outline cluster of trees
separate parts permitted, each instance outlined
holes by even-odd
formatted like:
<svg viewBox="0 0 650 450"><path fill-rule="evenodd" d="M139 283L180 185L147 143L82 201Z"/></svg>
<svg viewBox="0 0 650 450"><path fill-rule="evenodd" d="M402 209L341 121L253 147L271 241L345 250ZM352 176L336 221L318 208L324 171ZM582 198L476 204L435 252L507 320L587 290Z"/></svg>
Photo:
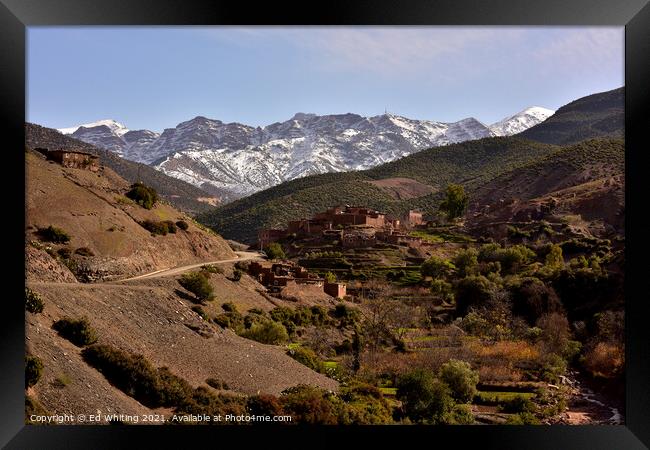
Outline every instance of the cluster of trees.
<svg viewBox="0 0 650 450"><path fill-rule="evenodd" d="M134 201L141 206L146 209L152 209L155 204L158 200L158 195L156 191L151 187L147 186L142 183L138 182L131 185L130 190L125 194L127 198L129 198Z"/></svg>

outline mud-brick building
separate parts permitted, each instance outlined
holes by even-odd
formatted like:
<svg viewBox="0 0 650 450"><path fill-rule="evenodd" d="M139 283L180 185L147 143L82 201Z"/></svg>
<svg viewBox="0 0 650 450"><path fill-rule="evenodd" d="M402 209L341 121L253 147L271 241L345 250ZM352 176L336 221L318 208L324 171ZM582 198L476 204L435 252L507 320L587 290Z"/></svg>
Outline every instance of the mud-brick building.
<svg viewBox="0 0 650 450"><path fill-rule="evenodd" d="M75 150L51 150L47 148L35 148L34 150L45 156L48 160L56 162L64 167L89 170L93 172L100 171L99 156L89 153Z"/></svg>
<svg viewBox="0 0 650 450"><path fill-rule="evenodd" d="M409 227L414 227L420 225L424 223L423 216L421 212L413 210L409 210L403 217L403 224Z"/></svg>
<svg viewBox="0 0 650 450"><path fill-rule="evenodd" d="M275 242L287 236L287 231L280 229L261 229L258 233L258 240L259 244L262 249L268 246L270 243Z"/></svg>
<svg viewBox="0 0 650 450"><path fill-rule="evenodd" d="M331 283L325 282L324 287L324 292L332 297L342 299L347 295L347 285L340 283Z"/></svg>

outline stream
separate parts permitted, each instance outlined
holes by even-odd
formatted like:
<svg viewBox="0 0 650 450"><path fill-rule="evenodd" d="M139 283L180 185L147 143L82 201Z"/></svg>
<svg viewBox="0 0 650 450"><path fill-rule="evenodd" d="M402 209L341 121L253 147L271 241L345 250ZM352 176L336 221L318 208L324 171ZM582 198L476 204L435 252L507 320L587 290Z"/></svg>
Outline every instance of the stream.
<svg viewBox="0 0 650 450"><path fill-rule="evenodd" d="M578 372L570 371L563 384L570 386L571 390L571 394L568 400L568 409L560 415L559 423L576 425L597 424L603 424L620 425L624 423L624 417L617 407L612 406L603 395L595 392L587 386L584 380Z"/></svg>

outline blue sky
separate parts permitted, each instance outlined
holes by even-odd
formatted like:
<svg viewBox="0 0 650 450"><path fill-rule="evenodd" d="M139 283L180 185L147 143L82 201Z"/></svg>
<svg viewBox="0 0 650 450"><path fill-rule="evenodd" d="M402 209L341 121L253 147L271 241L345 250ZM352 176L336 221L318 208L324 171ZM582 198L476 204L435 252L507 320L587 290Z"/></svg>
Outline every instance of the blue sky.
<svg viewBox="0 0 650 450"><path fill-rule="evenodd" d="M416 119L455 121L472 115L487 125L532 105L555 109L582 96L624 85L624 28L614 27L406 27L29 27L27 38L27 121L56 128L60 128L112 117L132 129L164 130L199 115L221 120L262 126L289 119L297 112L328 114L352 112L369 116L390 112Z"/></svg>

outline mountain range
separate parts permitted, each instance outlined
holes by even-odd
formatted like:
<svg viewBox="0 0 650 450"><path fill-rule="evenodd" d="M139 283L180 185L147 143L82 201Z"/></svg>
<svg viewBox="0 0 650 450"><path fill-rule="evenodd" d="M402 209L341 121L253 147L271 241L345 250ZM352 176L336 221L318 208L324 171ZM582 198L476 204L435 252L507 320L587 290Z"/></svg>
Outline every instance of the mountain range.
<svg viewBox="0 0 650 450"><path fill-rule="evenodd" d="M413 154L423 149L493 136L507 136L521 132L544 121L553 114L552 110L539 107L531 107L489 126L472 117L451 123L412 119L388 113L371 117L364 117L353 113L321 116L315 114L297 113L289 120L262 127L254 127L238 123L228 123L199 116L158 133L147 130L131 130L117 121L109 119L68 128L58 129L61 133L111 151L126 159L150 165L168 175L194 185L224 200L232 200L294 179L317 174L367 169Z"/></svg>

